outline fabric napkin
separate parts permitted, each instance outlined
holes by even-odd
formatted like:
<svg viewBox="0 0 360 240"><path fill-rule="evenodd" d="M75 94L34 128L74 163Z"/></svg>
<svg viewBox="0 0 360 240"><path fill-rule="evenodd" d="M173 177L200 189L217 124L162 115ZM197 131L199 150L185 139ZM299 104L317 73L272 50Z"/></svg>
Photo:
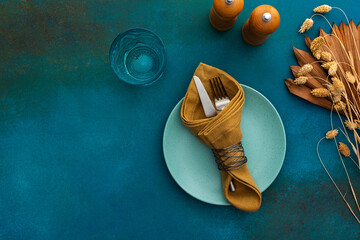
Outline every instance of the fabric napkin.
<svg viewBox="0 0 360 240"><path fill-rule="evenodd" d="M221 70L202 63L201 62L194 74L200 78L212 101L214 100L209 79L219 75L231 100L229 104L221 111L218 111L218 115L210 118L206 118L200 100L193 78L191 81L182 104L181 113L181 118L184 125L188 127L195 136L203 143L212 149L222 149L228 147L241 141L243 136L240 126L242 111L245 99L244 92L241 86L236 80L226 73ZM230 171L221 171L223 189L224 195L229 202L238 209L249 212L256 212L260 207L262 199L260 192L248 169L247 163L240 168ZM233 182L237 191L232 192L228 189L231 179ZM250 159L247 161L256 161L256 159ZM208 161L215 161L215 158Z"/></svg>

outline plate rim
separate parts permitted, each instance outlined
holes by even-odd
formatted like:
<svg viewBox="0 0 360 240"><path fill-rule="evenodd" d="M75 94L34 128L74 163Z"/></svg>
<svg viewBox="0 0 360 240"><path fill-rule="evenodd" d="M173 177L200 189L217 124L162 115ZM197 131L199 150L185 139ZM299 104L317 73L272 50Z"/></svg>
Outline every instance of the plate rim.
<svg viewBox="0 0 360 240"><path fill-rule="evenodd" d="M268 102L276 114L277 118L280 122L280 124L282 129L284 141L284 150L282 154L282 159L281 163L276 171L276 174L273 180L269 182L269 183L264 189L261 193L265 192L272 184L278 176L281 170L285 160L286 154L287 144L286 133L284 125L280 115L275 107L270 101L268 98L267 98L261 93L255 89L244 84L240 84L242 88L246 88L254 92L259 95ZM227 204L221 203L217 203L211 202L205 199L202 199L188 192L188 190L184 188L179 184L178 180L174 177L172 172L169 167L168 163L166 159L166 154L164 150L164 144L166 140L165 133L169 123L169 120L176 108L178 104L179 104L183 101L184 97L177 102L168 116L163 132L162 147L164 159L168 170L172 178L182 190L192 197L206 203L219 206L228 206L232 204L228 203Z"/></svg>

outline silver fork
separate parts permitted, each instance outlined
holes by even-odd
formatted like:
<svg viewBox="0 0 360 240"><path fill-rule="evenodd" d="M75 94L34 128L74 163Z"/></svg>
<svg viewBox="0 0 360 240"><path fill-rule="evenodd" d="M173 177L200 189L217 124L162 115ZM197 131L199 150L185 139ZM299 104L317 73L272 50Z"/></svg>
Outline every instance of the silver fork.
<svg viewBox="0 0 360 240"><path fill-rule="evenodd" d="M215 106L218 111L222 111L230 101L230 98L229 98L222 82L219 76L218 76L211 79L209 79L211 87L212 92L214 97ZM233 193L236 190L233 182L231 179L230 184L230 189Z"/></svg>
<svg viewBox="0 0 360 240"><path fill-rule="evenodd" d="M218 76L211 79L210 78L210 83L211 87L214 97L215 106L217 110L222 111L230 101L223 84L219 76Z"/></svg>

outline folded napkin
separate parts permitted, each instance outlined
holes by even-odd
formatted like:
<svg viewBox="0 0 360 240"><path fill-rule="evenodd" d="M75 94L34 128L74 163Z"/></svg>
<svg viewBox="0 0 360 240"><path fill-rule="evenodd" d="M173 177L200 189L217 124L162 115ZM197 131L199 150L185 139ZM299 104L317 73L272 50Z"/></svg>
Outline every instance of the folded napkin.
<svg viewBox="0 0 360 240"><path fill-rule="evenodd" d="M200 78L208 92L209 96L213 101L213 97L210 84L209 79L219 75L231 100L229 104L221 111L218 111L218 115L210 118L206 118L200 100L194 81L191 81L182 104L181 113L181 118L184 125L187 126L198 139L212 149L223 149L238 143L242 140L243 135L240 126L243 105L245 100L244 92L240 84L228 74L218 69L202 63L201 62L194 74ZM262 198L260 192L249 171L246 163L241 167L231 171L222 170L221 172L224 196L232 205L241 210L249 212L256 212L260 207ZM233 192L229 191L229 186L231 179L237 190ZM256 159L251 159L248 161L256 161ZM236 156L243 153L235 153Z"/></svg>

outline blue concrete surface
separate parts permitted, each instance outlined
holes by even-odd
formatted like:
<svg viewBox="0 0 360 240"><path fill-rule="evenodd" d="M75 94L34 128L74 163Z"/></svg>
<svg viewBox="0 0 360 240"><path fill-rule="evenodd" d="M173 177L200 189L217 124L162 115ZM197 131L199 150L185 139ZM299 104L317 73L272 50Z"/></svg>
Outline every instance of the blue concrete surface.
<svg viewBox="0 0 360 240"><path fill-rule="evenodd" d="M212 1L126 0L82 1L0 0L0 239L359 239L359 226L355 221L323 170L316 155L316 143L330 127L329 112L304 101L290 94L284 84L284 78L291 77L289 66L296 64L291 45L306 50L303 38L297 31L304 19L311 16L313 7L325 3L319 0L309 1L245 1L244 9L232 30L221 34L210 27L208 16ZM243 83L260 91L273 103L282 117L287 133L288 146L285 162L277 179L263 195L263 205L257 213L243 213L231 207L214 206L199 201L186 194L172 179L166 167L162 152L162 133L168 116L175 105L184 95L193 72L200 61L222 69ZM117 79L109 64L108 51L111 43L118 33L133 27L149 28L162 38L167 49L167 65L163 78L150 87L142 88L125 84ZM264 3L275 5L281 16L280 27L263 46L253 47L246 44L241 40L241 27L255 7ZM321 144L321 152L325 162L342 190L346 191L346 179L332 142ZM355 0L342 2L331 0L327 4L341 6L355 22L359 23L360 6ZM346 162L356 188L360 187L359 173L350 162ZM311 37L317 36L319 25L329 30L324 20L316 18L315 27L306 34ZM339 12L329 12L328 17L337 23L344 19Z"/></svg>

